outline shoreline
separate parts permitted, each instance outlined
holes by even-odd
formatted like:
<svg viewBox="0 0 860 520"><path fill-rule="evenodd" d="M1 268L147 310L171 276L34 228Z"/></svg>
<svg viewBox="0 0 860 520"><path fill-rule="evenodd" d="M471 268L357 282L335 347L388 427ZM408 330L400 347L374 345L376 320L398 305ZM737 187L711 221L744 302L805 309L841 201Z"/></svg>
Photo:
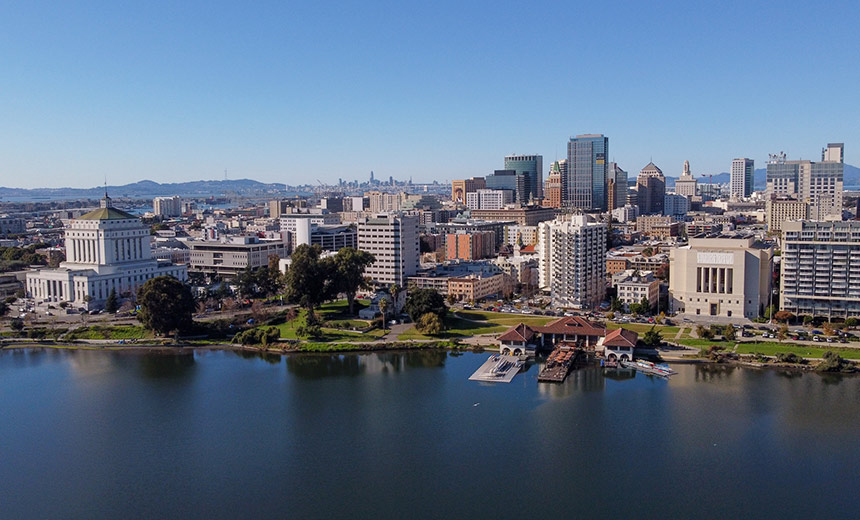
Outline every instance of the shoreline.
<svg viewBox="0 0 860 520"><path fill-rule="evenodd" d="M406 342L351 344L334 344L329 348L312 349L290 348L273 348L227 343L165 345L151 344L124 344L112 343L98 344L50 342L0 342L0 351L45 349L66 350L79 350L134 353L139 354L155 353L164 354L186 354L198 351L225 351L254 353L262 355L332 354L357 354L383 351L400 352L427 350L440 350L456 352L498 352L497 348L487 348L481 345L458 344L445 340L434 342L422 342L416 343ZM832 372L816 372L814 364L763 363L743 360L717 361L705 358L671 356L662 358L662 362L673 364L706 365L719 366L804 372L811 372L852 376L860 376L858 373ZM822 361L820 358L805 358L810 362ZM349 348L336 348L340 346Z"/></svg>

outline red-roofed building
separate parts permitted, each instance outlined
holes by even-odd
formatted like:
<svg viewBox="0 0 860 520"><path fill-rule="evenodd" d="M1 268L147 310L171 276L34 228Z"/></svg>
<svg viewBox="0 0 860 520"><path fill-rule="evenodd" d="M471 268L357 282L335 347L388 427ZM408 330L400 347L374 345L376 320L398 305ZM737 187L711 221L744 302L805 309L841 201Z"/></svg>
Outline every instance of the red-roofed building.
<svg viewBox="0 0 860 520"><path fill-rule="evenodd" d="M540 332L543 338L543 344L550 344L554 345L560 341L571 342L587 346L593 346L597 344L598 340L605 335L605 329L583 318L576 316L563 317L548 323L541 327L535 327L535 331Z"/></svg>
<svg viewBox="0 0 860 520"><path fill-rule="evenodd" d="M533 354L536 347L534 340L536 336L535 330L526 324L520 323L499 336L500 350L501 354L507 354L520 355L528 352Z"/></svg>
<svg viewBox="0 0 860 520"><path fill-rule="evenodd" d="M605 358L611 360L620 360L622 361L633 360L634 350L638 341L638 333L629 330L621 328L608 332L606 336L599 341L596 348L597 352L602 350Z"/></svg>

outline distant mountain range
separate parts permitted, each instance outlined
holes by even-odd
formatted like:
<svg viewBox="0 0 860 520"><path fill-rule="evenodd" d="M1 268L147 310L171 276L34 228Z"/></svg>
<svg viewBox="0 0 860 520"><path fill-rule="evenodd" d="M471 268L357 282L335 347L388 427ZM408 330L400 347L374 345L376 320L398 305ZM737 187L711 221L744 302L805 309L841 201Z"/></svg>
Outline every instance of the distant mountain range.
<svg viewBox="0 0 860 520"><path fill-rule="evenodd" d="M238 180L217 180L162 184L148 180L141 181L127 185L87 188L43 188L27 189L0 187L0 200L29 199L57 199L84 198L97 199L102 198L106 190L111 197L142 198L177 195L185 197L263 196L270 195L280 195L286 192L286 185L279 183L263 183L248 179Z"/></svg>
<svg viewBox="0 0 860 520"><path fill-rule="evenodd" d="M846 164L844 166L843 183L845 187L850 186L860 186L860 168ZM699 183L729 184L730 180L730 173L726 172L715 174L710 179L707 175L703 177L700 175L695 177ZM760 168L755 170L754 181L754 186L758 188L764 188L766 185L766 168ZM679 177L671 177L667 176L666 179L667 186L674 186L674 182Z"/></svg>

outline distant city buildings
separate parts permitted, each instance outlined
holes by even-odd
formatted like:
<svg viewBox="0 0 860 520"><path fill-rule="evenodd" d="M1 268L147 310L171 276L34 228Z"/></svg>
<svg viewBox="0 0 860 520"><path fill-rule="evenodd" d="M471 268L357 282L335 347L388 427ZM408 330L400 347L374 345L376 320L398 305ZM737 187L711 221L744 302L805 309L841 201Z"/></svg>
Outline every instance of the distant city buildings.
<svg viewBox="0 0 860 520"><path fill-rule="evenodd" d="M466 207L472 210L498 210L502 209L508 204L512 203L512 193L508 190L501 190L481 189L466 194Z"/></svg>
<svg viewBox="0 0 860 520"><path fill-rule="evenodd" d="M547 207L556 208L561 208L564 200L563 194L566 183L565 182L566 173L562 173L561 163L565 164L564 170L566 171L566 161L554 161L551 166L550 172L545 184L543 205Z"/></svg>
<svg viewBox="0 0 860 520"><path fill-rule="evenodd" d="M607 191L610 191L609 184L612 181L613 185L611 189L612 193L608 193L607 200L607 210L611 212L614 209L622 207L627 203L628 185L628 173L622 169L614 162L610 162L607 171Z"/></svg>
<svg viewBox="0 0 860 520"><path fill-rule="evenodd" d="M686 196L674 193L666 193L664 197L663 214L667 216L672 216L678 218L682 218L690 211L690 198Z"/></svg>
<svg viewBox="0 0 860 520"><path fill-rule="evenodd" d="M637 189L639 210L641 215L662 215L666 188L665 178L662 172L653 162L649 162L640 172L637 178Z"/></svg>
<svg viewBox="0 0 860 520"><path fill-rule="evenodd" d="M697 196L697 181L692 175L690 168L690 164L688 160L685 160L682 174L675 182L675 193L690 198Z"/></svg>
<svg viewBox="0 0 860 520"><path fill-rule="evenodd" d="M730 176L730 184L731 196L734 198L743 198L748 197L752 194L754 182L754 160L746 158L739 158L732 161Z"/></svg>
<svg viewBox="0 0 860 520"><path fill-rule="evenodd" d="M182 199L178 196L174 196L170 197L155 197L153 200L153 214L158 217L167 218L177 217L182 215Z"/></svg>
<svg viewBox="0 0 860 520"><path fill-rule="evenodd" d="M514 171L517 179L516 198L517 202L524 203L539 199L543 197L543 159L541 155L513 155L504 157L504 170L510 171Z"/></svg>
<svg viewBox="0 0 860 520"><path fill-rule="evenodd" d="M494 231L485 231L469 233L461 232L453 234L448 234L445 236L446 260L459 260L472 261L491 257L495 256L496 248L496 239Z"/></svg>
<svg viewBox="0 0 860 520"><path fill-rule="evenodd" d="M607 210L607 187L609 143L608 138L601 134L582 134L570 139L568 143L568 176L566 205L573 208L584 210Z"/></svg>
<svg viewBox="0 0 860 520"><path fill-rule="evenodd" d="M809 204L791 197L776 197L766 200L766 228L768 232L775 233L781 232L783 223L794 220L804 220L809 218Z"/></svg>
<svg viewBox="0 0 860 520"><path fill-rule="evenodd" d="M784 153L772 154L767 165L767 195L771 198L778 196L791 196L809 204L809 218L816 220L842 220L843 188L843 175L844 165L842 161L844 146L840 143L831 143L822 151L822 162L814 162L807 160L787 160Z"/></svg>
<svg viewBox="0 0 860 520"><path fill-rule="evenodd" d="M456 203L465 204L467 194L482 189L486 189L486 183L484 177L473 177L469 179L459 180L452 181L452 200Z"/></svg>

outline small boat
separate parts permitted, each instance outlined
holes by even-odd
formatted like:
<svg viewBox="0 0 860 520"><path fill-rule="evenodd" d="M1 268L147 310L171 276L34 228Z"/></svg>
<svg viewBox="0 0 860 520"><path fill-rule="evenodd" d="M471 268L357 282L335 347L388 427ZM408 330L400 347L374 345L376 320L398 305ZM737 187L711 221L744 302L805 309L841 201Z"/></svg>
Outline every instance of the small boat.
<svg viewBox="0 0 860 520"><path fill-rule="evenodd" d="M625 368L629 368L634 369L645 374L667 378L675 373L672 369L667 370L659 367L653 363L641 360L636 362L622 361L619 363Z"/></svg>

